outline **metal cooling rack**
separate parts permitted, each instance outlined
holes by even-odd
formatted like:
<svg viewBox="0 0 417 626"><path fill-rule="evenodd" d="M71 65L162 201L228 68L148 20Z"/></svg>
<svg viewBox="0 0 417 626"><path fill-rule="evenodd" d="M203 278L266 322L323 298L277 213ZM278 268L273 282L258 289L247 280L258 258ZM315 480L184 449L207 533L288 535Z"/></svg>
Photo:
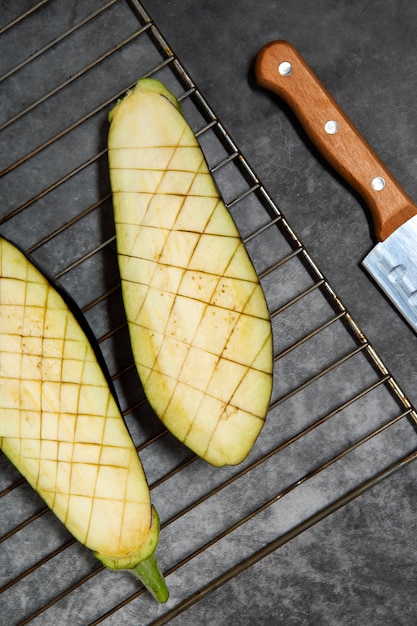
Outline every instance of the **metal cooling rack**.
<svg viewBox="0 0 417 626"><path fill-rule="evenodd" d="M164 624L241 572L416 458L416 412L311 258L140 2L91 0L73 5L62 0L22 1L2 10L7 22L0 25L2 102L0 111L1 173L0 231L24 248L71 293L82 309L98 339L114 381L128 426L142 459L161 522L159 559L172 595L167 605L159 607L130 575L105 571L89 552L76 543L6 459L0 453L0 603L4 624L54 624ZM114 103L141 75L158 77L177 95L206 155L211 170L242 235L263 284L273 320L275 353L274 391L266 426L247 460L237 468L211 468L168 434L147 405L134 369L120 294L106 157L107 113Z"/></svg>

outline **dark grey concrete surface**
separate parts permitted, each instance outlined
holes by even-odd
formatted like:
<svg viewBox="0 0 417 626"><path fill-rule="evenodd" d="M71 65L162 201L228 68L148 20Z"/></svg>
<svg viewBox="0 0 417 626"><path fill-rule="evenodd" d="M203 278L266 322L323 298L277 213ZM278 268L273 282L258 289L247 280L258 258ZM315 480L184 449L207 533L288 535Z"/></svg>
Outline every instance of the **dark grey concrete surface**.
<svg viewBox="0 0 417 626"><path fill-rule="evenodd" d="M361 200L328 167L308 140L288 107L256 84L253 67L259 49L273 39L286 39L295 45L402 185L417 201L417 5L411 0L358 1L304 0L144 0L144 5L199 88L318 265L412 403L417 405L417 338L359 265L375 242L367 210ZM172 620L174 626L270 626L412 626L417 623L417 523L417 464L413 462L351 503L327 517ZM76 82L74 102L58 98L19 122L20 134L6 136L8 148L0 158L12 163L136 78L148 62L139 43L121 54L120 64ZM89 35L88 27L36 66L37 76L17 74L6 96L0 97L1 120L42 95L49 85L74 76L81 66L135 29L137 24L121 18L125 3L119 2L99 20L101 37ZM87 170L32 206L32 220L18 217L5 224L26 248L79 212L82 203L88 206L108 191L104 156L93 171ZM46 602L96 568L94 558L75 545L22 581L0 604L8 622L30 612L30 603ZM102 573L32 622L41 626L87 624L137 589L122 576L116 586L113 574ZM89 249L112 236L111 209L109 201L59 238L37 251L38 261L53 265L56 273ZM167 569L210 535L217 517L233 520L240 511L227 509L228 491L212 502L162 534L162 566ZM104 0L90 0L86 3L50 0L18 43L9 46L23 54L12 59L0 56L5 71L85 15L104 4ZM31 566L69 538L48 514L7 542L2 555L11 575ZM319 433L295 452L282 455L282 474L271 464L250 475L232 491L230 503L240 502L243 510L253 504L262 481L279 484L296 476L296 463L309 468L323 452ZM60 153L45 149L44 162L53 164L58 176L105 148L107 121L103 112L60 142ZM197 463L152 492L163 521L178 512L191 483L198 494L228 474ZM280 513L264 514L262 528L253 524L225 547L214 550L204 567L222 570L220 559L231 559L234 543L239 554L273 538L286 512L285 500ZM82 307L115 282L114 255L106 249L101 262L105 271L92 281L89 261L62 279ZM32 166L18 168L12 186L4 185L2 215L50 184L48 169L34 158ZM175 442L163 440L141 455L148 475L155 483L187 455ZM102 623L126 626L155 620L158 613L141 598ZM10 521L17 523L41 508L39 503L26 485L6 501L15 507ZM129 358L125 335L119 343L118 336L102 346L111 370L123 369ZM198 570L171 575L173 606L187 584L198 587ZM393 454L397 442L388 436L361 461L365 467ZM108 312L94 311L95 332L100 336L119 323L120 302L107 320ZM129 420L129 427L139 444L157 430L156 422L145 416L143 422ZM28 0L0 5L0 19L7 21L36 4ZM267 449L275 427L272 419L267 426L259 450ZM303 412L320 411L321 395L314 396ZM5 485L17 478L4 463L1 478ZM408 451L417 449L417 435L410 429ZM348 435L339 423L332 446ZM367 410L357 414L357 429L368 420ZM346 388L336 385L329 392L333 399ZM291 435L292 424L284 424L282 438ZM370 406L369 419L373 420L380 403ZM320 490L307 494L312 505ZM39 550L32 558L33 540ZM302 504L294 497L294 511Z"/></svg>

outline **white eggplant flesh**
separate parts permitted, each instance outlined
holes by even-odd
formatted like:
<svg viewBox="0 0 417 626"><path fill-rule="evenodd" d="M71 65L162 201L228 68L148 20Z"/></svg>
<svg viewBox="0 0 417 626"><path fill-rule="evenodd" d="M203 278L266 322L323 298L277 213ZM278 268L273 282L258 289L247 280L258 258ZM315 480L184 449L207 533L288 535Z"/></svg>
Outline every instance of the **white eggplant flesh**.
<svg viewBox="0 0 417 626"><path fill-rule="evenodd" d="M197 140L174 96L156 79L143 79L111 110L108 142L110 175L122 292L135 362L146 395L156 414L173 434L207 462L217 466L238 464L248 455L264 424L272 391L273 346L270 316L261 285L235 224L220 195Z"/></svg>
<svg viewBox="0 0 417 626"><path fill-rule="evenodd" d="M167 589L157 567L154 554L158 541L159 526L158 517L151 504L150 494L143 468L117 403L107 375L99 360L99 355L83 326L80 312L69 306L69 302L21 250L0 236L0 448L77 540L95 553L96 557L111 569L135 569L138 575L158 600L166 601ZM149 568L155 575L148 576Z"/></svg>

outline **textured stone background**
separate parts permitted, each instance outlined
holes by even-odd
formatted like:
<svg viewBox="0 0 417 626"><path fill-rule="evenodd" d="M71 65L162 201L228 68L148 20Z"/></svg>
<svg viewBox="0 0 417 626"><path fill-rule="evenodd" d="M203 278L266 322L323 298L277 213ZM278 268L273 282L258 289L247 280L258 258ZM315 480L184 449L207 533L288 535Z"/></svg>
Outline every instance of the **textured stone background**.
<svg viewBox="0 0 417 626"><path fill-rule="evenodd" d="M417 37L417 6L414 1L304 0L144 0L145 6L187 70L314 259L411 401L417 405L417 338L359 265L375 241L365 205L330 169L307 140L290 110L277 98L256 85L252 67L259 49L272 39L286 39L295 45L410 195L417 199ZM417 546L416 542L417 466L414 462L356 500L326 518L173 620L175 626L272 625L285 626L411 626L417 623ZM0 600L6 626L41 603L96 567L93 557L75 545ZM34 621L41 626L87 624L118 600L135 591L135 581L102 571L77 596L77 591ZM92 203L98 192L106 193L106 167L104 159L82 186L70 179L66 188L32 210L40 219L13 221L19 243L29 246L77 207L78 195ZM227 502L228 491L184 520L185 535L180 521L162 533L162 565L167 568L211 532L222 515L226 524L240 512ZM261 491L267 493L296 474L296 462L313 467L321 453L320 433L315 435L309 448L307 437L297 453L282 454L280 474L272 463L253 473L231 490L232 501L249 508ZM37 252L39 261L52 265L57 272L83 251L112 235L111 208L108 204L61 238L62 245L46 245ZM7 566L22 571L68 537L63 529L47 514L6 544L2 555ZM227 470L216 472L198 462L152 493L162 519L169 519L181 505L187 488L192 495L228 475ZM88 263L62 279L81 306L110 285L116 273L114 256L106 248L102 267L114 270L92 282ZM70 123L71 105L61 101L42 117L32 116L38 123L10 140L4 159L39 144L48 125ZM78 129L65 153L54 156L54 167L65 172L69 164L105 148L107 122L104 112L101 128ZM163 474L187 457L182 447L164 439L141 455L150 480L156 484ZM46 68L36 64L38 75L12 84L12 90L19 103L33 96L25 86L32 81L41 91L56 71L75 73L68 59L57 55ZM48 168L35 166L35 177L24 172L12 187L4 186L3 209L48 184ZM252 526L227 544L230 553L223 555L221 543L209 559L217 569L220 559L250 552L258 540L258 529ZM51 0L46 6L54 16L43 28L52 30L61 19L64 28L76 22L77 13L86 11L84 3ZM21 486L9 512L11 524L41 507L27 486ZM145 596L104 623L127 626L148 620L134 610L156 611ZM107 46L110 35L118 37L116 19L97 37L78 40L77 60ZM96 78L76 102L79 111L107 98L106 77ZM117 337L103 346L111 370L123 369L129 350ZM152 417L144 416L143 422L131 420L129 425L139 444L158 428ZM368 458L361 458L364 468L395 452L396 442L386 437ZM197 584L198 572L185 570L184 576L172 574L173 601L186 584ZM285 514L265 514L259 537L273 537ZM125 84L141 71L140 45L136 56L125 58ZM267 447L276 427L271 419L255 453ZM40 30L27 33L21 45L35 49ZM317 395L299 418L318 410L322 397ZM13 100L1 96L2 114L13 113ZM108 331L105 315L94 320L98 334ZM409 452L417 447L417 436L410 427ZM289 436L295 424L285 423L279 436ZM104 0L88 0L89 12L104 4ZM35 3L23 0L20 8L14 4L16 14ZM322 480L320 495L336 486ZM336 386L328 392L333 397L346 389ZM356 415L358 429L369 413ZM2 482L11 470L3 461ZM0 15L13 9L1 2ZM319 360L320 354L309 353L310 361ZM307 506L315 506L313 489ZM349 437L340 424L340 436ZM379 407L370 405L369 416Z"/></svg>

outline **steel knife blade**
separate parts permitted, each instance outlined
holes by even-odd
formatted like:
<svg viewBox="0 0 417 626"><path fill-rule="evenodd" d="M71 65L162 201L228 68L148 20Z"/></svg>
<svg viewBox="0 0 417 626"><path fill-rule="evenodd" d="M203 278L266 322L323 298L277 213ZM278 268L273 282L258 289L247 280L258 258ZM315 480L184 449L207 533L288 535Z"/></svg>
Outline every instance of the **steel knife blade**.
<svg viewBox="0 0 417 626"><path fill-rule="evenodd" d="M363 198L371 213L377 243L361 263L411 326L417 333L417 207L372 149L364 138L326 89L298 51L288 41L278 40L267 44L258 53L255 65L256 80L259 84L280 96L292 109L309 137L329 163Z"/></svg>

